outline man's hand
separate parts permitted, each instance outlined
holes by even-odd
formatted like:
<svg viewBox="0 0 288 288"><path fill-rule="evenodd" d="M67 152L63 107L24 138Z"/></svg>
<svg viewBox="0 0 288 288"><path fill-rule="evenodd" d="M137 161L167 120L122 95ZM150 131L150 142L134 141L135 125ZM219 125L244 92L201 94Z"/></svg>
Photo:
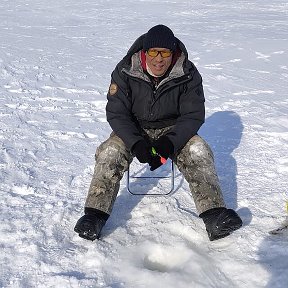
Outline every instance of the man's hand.
<svg viewBox="0 0 288 288"><path fill-rule="evenodd" d="M143 139L137 142L132 149L133 154L134 154L141 164L142 163L148 163L150 167L150 170L153 171L158 168L163 164L163 160L153 149L152 145Z"/></svg>
<svg viewBox="0 0 288 288"><path fill-rule="evenodd" d="M164 135L165 136L162 136L153 143L153 147L154 147L158 155L159 155L167 159L172 155L173 155L174 151L174 146L173 144L168 137Z"/></svg>
<svg viewBox="0 0 288 288"><path fill-rule="evenodd" d="M138 141L133 147L132 150L133 153L139 161L141 163L148 163L150 162L152 157L151 152L152 147L150 143L149 143L143 139L143 140Z"/></svg>

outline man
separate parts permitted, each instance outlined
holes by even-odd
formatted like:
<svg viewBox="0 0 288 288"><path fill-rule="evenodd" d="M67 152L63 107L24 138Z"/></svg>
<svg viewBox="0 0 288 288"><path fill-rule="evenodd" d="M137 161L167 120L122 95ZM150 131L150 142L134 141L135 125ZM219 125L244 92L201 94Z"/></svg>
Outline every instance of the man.
<svg viewBox="0 0 288 288"><path fill-rule="evenodd" d="M98 238L102 229L110 214L120 186L120 181L135 156L142 163L149 163L151 172L162 165L161 157L171 158L183 174L189 185L197 210L205 224L210 241L225 237L235 230L241 227L242 221L235 211L226 208L215 169L212 151L204 140L197 135L198 130L204 122L204 97L201 76L192 62L188 61L188 54L184 45L173 33L169 28L163 25L158 25L151 28L148 32L137 39L121 62L116 67L112 74L112 79L108 94L108 100L106 108L107 119L113 131L109 138L97 148L95 157L96 161L95 169L85 205L85 215L78 220L74 229L83 239L94 240ZM156 151L157 155L152 155L152 146Z"/></svg>

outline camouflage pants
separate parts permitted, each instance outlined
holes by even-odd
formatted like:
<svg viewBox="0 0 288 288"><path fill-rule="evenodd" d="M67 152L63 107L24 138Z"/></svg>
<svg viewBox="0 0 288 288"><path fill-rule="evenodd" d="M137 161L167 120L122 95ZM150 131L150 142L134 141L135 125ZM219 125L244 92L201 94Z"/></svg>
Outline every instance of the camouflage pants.
<svg viewBox="0 0 288 288"><path fill-rule="evenodd" d="M180 152L175 155L174 162L188 183L198 212L199 214L211 208L225 207L225 205L220 187L218 178L215 170L213 154L209 146L200 136L196 135L190 139ZM96 163L94 173L86 200L85 207L95 208L110 215L120 187L120 182L124 173L128 168L133 159L133 157L119 137L112 133L109 138L98 147L95 156ZM145 129L145 136L151 139L156 139L167 132L171 127L160 129Z"/></svg>

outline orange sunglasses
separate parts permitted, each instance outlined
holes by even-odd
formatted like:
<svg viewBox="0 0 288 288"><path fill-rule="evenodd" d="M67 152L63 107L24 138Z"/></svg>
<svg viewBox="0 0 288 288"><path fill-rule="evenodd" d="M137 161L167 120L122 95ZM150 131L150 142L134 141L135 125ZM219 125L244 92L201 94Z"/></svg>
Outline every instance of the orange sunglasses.
<svg viewBox="0 0 288 288"><path fill-rule="evenodd" d="M170 57L172 55L172 51L168 50L159 51L154 49L149 49L147 52L147 53L149 56L154 58L158 56L160 52L161 57L166 58Z"/></svg>

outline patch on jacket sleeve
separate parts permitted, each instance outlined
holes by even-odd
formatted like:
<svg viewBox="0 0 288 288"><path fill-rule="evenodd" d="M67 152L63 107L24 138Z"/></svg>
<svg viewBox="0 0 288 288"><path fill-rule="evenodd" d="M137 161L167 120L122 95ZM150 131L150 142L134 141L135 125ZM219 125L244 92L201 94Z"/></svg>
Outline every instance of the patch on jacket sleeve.
<svg viewBox="0 0 288 288"><path fill-rule="evenodd" d="M109 89L109 95L112 96L116 94L118 90L118 85L115 83L111 83Z"/></svg>

